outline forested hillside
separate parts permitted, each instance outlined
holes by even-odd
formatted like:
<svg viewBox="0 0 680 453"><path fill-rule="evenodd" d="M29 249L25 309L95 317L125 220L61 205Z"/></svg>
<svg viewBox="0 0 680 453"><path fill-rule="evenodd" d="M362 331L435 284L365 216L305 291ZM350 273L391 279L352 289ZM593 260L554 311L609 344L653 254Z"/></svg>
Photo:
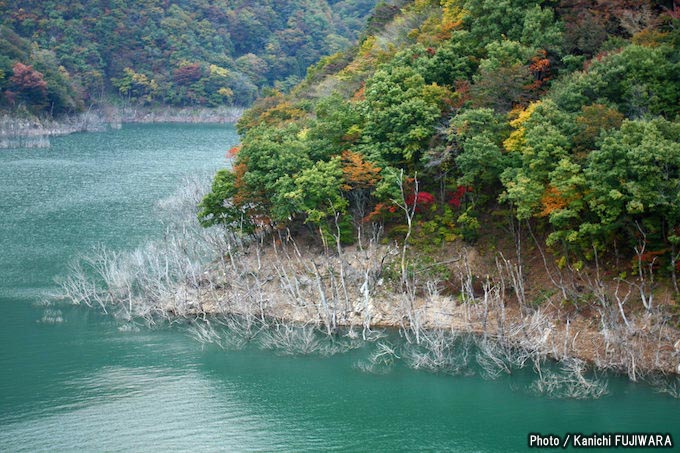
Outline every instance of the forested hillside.
<svg viewBox="0 0 680 453"><path fill-rule="evenodd" d="M377 10L360 45L326 58L309 70L307 78L288 95L275 94L261 100L241 119L242 147L233 150L233 169L218 172L211 192L202 203L201 220L206 224L221 222L250 231L266 225L295 228L307 226L332 242L337 230L345 243L355 240L358 227L375 222L426 250L453 241L481 242L492 248L500 230L517 241L530 235L534 246L551 250L557 269L592 267L631 282L646 308L651 308L655 284L661 279L678 294L680 245L680 3L666 0L416 0L400 9L382 5ZM561 288L564 295L575 299L581 296Z"/></svg>
<svg viewBox="0 0 680 453"><path fill-rule="evenodd" d="M346 48L356 40L375 4L375 0L268 0L255 2L239 0L96 0L84 2L76 0L0 0L0 108L9 109L22 105L34 113L48 112L55 115L81 110L88 105L116 101L117 96L133 103L190 106L248 105L267 87L289 88L303 78L307 67L324 56Z"/></svg>

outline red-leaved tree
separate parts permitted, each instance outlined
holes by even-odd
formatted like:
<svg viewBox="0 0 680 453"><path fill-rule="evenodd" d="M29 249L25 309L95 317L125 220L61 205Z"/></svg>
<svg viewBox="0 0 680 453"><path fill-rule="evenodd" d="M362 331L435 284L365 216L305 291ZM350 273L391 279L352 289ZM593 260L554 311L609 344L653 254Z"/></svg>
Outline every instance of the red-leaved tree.
<svg viewBox="0 0 680 453"><path fill-rule="evenodd" d="M10 79L11 89L16 95L16 99L24 101L32 106L41 108L46 105L47 97L47 83L44 79L42 73L33 69L32 65L27 65L17 62L13 67L13 75Z"/></svg>

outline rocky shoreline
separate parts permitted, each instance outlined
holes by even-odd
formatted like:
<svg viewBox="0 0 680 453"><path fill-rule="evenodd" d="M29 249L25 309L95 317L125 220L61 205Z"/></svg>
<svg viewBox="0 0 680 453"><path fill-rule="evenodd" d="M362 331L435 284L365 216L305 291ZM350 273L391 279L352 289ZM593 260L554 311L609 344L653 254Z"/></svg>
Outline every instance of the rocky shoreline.
<svg viewBox="0 0 680 453"><path fill-rule="evenodd" d="M224 107L211 109L205 108L176 108L172 107L152 108L106 106L75 115L68 116L57 120L50 118L40 118L28 116L15 116L7 114L0 116L0 149L21 147L34 148L46 148L50 146L50 137L70 134L80 132L96 132L111 129L120 129L123 123L182 123L205 124L233 124L240 118L244 109L240 107Z"/></svg>
<svg viewBox="0 0 680 453"><path fill-rule="evenodd" d="M111 128L121 128L121 123L114 117L108 117L101 111L89 111L84 113L67 117L57 120L49 118L23 117L4 115L0 117L0 149L20 147L33 148L46 148L50 146L50 137L72 134L78 132L92 132L105 130Z"/></svg>
<svg viewBox="0 0 680 453"><path fill-rule="evenodd" d="M235 124L242 115L244 111L243 107L194 108L190 107L177 108L173 107L166 107L150 109L146 108L126 107L117 111L121 123L181 123L204 124Z"/></svg>

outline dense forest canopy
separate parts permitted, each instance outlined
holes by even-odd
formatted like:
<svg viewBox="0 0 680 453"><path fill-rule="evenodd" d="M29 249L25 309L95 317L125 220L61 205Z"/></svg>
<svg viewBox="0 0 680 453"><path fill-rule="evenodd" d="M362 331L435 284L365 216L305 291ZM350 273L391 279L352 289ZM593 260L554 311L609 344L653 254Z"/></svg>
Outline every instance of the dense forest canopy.
<svg viewBox="0 0 680 453"><path fill-rule="evenodd" d="M415 0L400 8L379 4L360 45L322 60L308 70L306 79L288 95L277 93L258 101L239 123L243 146L233 150L233 169L218 172L211 193L204 199L200 216L204 224L225 223L249 232L265 225L295 228L305 224L331 241L338 231L343 241L352 242L356 227L374 220L398 230L414 214L416 232L430 246L461 238L473 242L489 231L483 227L513 217L517 225L530 228L561 258L558 264L578 269L588 262L632 262L637 273L649 267L672 279L676 293L680 248L680 3L668 0Z"/></svg>
<svg viewBox="0 0 680 453"><path fill-rule="evenodd" d="M48 112L55 114L80 110L83 106L110 101L116 95L135 103L156 103L180 106L249 105L267 87L289 88L304 77L306 68L324 56L345 48L355 42L375 4L375 0L264 0L260 1L226 0L95 0L86 2L75 0L2 0L0 6L0 107L9 108L23 104L35 113Z"/></svg>

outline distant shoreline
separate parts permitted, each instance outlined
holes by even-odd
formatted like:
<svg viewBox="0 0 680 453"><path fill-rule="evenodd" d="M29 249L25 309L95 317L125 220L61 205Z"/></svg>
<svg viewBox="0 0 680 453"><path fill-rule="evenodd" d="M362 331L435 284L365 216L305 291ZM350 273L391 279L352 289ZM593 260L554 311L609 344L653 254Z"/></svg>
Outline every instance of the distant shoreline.
<svg viewBox="0 0 680 453"><path fill-rule="evenodd" d="M219 108L185 107L179 108L173 107L147 108L128 107L120 109L116 109L116 113L121 123L184 123L207 124L233 124L237 122L243 114L245 107L217 107Z"/></svg>
<svg viewBox="0 0 680 453"><path fill-rule="evenodd" d="M156 107L152 108L140 107L124 107L104 106L99 108L94 108L82 113L57 119L50 118L24 117L5 113L0 116L0 149L20 147L39 148L45 148L50 146L49 137L68 135L79 132L95 132L113 129L120 129L123 123L152 124L158 123L221 124L235 124L243 113L245 107L224 107L214 108L192 107Z"/></svg>

